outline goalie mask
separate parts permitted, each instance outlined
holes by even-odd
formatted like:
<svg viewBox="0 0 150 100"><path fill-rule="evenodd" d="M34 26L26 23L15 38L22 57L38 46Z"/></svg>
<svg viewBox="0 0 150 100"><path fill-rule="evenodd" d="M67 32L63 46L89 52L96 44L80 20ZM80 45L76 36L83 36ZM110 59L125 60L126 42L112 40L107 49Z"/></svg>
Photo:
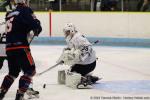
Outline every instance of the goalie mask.
<svg viewBox="0 0 150 100"><path fill-rule="evenodd" d="M67 23L63 29L63 30L65 37L71 36L72 37L77 31L75 26L73 26L75 25L71 23Z"/></svg>

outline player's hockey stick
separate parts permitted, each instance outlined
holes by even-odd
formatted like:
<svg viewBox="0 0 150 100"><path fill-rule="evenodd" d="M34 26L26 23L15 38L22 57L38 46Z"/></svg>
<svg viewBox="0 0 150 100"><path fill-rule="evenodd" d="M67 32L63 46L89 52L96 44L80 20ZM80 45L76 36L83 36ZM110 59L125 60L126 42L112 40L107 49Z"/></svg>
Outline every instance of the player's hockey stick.
<svg viewBox="0 0 150 100"><path fill-rule="evenodd" d="M57 63L54 65L45 70L41 72L36 74L38 76L42 75L43 74L56 67L59 65L65 63L63 61L59 61L61 62Z"/></svg>
<svg viewBox="0 0 150 100"><path fill-rule="evenodd" d="M32 31L28 34L33 34L30 39L29 42L29 46L35 37L35 35L33 31Z"/></svg>
<svg viewBox="0 0 150 100"><path fill-rule="evenodd" d="M30 40L29 42L29 46L30 45L35 36L36 35L33 35Z"/></svg>

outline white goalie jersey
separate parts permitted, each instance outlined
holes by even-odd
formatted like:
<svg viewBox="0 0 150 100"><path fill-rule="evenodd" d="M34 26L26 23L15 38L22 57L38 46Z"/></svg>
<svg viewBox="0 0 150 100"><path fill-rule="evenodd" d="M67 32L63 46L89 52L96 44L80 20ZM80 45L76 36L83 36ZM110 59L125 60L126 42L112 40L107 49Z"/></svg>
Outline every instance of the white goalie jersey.
<svg viewBox="0 0 150 100"><path fill-rule="evenodd" d="M75 64L80 64L84 65L88 64L93 63L96 59L95 51L93 50L92 45L84 36L79 33L78 33L74 34L74 36L70 39L68 41L67 37L66 40L68 48L72 49L70 50L72 53L73 56L74 54L74 59L73 57Z"/></svg>

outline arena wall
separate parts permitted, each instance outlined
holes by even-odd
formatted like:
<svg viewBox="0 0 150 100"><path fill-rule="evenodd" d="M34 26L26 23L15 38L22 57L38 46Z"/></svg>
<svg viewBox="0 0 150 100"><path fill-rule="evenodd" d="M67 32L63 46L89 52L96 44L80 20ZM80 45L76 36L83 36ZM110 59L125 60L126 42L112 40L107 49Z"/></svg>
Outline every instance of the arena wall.
<svg viewBox="0 0 150 100"><path fill-rule="evenodd" d="M143 46L150 47L150 40L149 42L150 34L150 27L149 29L150 23L150 13L140 13L122 12L124 13L118 12L108 12L110 13L104 12L35 12L36 15L38 19L40 19L43 30L39 37L39 39L34 39L36 40L32 43L38 44L36 43L42 43L42 42L50 44L64 44L63 32L62 31L63 27L65 23L70 22L74 23L79 31L90 39L94 41L95 39L99 39L102 40L101 45L111 45L122 46L120 45L127 46ZM5 13L0 13L0 23L5 21ZM1 30L0 32L5 29L0 26Z"/></svg>

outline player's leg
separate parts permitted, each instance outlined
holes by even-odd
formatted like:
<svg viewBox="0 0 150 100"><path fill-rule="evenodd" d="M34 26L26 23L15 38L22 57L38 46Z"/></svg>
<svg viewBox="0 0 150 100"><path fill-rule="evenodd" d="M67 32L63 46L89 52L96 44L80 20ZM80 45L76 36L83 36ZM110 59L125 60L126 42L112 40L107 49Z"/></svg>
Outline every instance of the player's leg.
<svg viewBox="0 0 150 100"><path fill-rule="evenodd" d="M30 99L35 98L39 98L39 91L34 90L33 87L33 82L31 82L28 89L27 89L26 93L29 97L28 98Z"/></svg>
<svg viewBox="0 0 150 100"><path fill-rule="evenodd" d="M8 67L9 71L8 75L5 76L1 85L0 90L0 99L4 98L5 95L13 83L16 77L17 79L18 76L20 71L21 71L19 66L18 65L17 66L18 62L15 55L17 53L15 52L7 52Z"/></svg>
<svg viewBox="0 0 150 100"><path fill-rule="evenodd" d="M18 90L16 94L16 100L21 100L19 99L23 97L25 92L26 92L29 87L30 83L31 85L32 77L34 76L35 72L35 65L29 49L24 49L21 51L22 53L19 58L21 59L19 59L21 68L24 74L22 74L24 75L20 77L19 81L19 85Z"/></svg>

